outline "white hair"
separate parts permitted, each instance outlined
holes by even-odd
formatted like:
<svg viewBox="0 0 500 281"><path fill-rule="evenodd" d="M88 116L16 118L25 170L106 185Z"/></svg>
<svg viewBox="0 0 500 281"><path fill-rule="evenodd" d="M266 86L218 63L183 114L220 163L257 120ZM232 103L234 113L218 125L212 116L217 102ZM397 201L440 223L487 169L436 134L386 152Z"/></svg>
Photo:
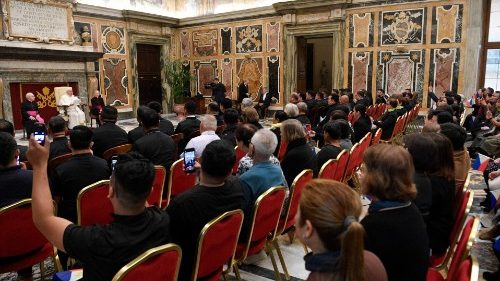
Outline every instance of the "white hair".
<svg viewBox="0 0 500 281"><path fill-rule="evenodd" d="M287 114L289 118L293 118L297 116L298 116L299 112L297 105L296 105L292 103L287 103L284 109L284 110Z"/></svg>
<svg viewBox="0 0 500 281"><path fill-rule="evenodd" d="M254 146L255 152L254 158L261 159L268 159L274 152L277 146L278 141L276 136L273 132L268 129L259 129L253 136L251 140L252 145Z"/></svg>
<svg viewBox="0 0 500 281"><path fill-rule="evenodd" d="M249 107L253 107L253 101L249 98L244 98L241 103L241 107L244 108Z"/></svg>
<svg viewBox="0 0 500 281"><path fill-rule="evenodd" d="M217 128L217 121L215 117L213 115L205 114L200 117L201 126L203 126L205 130L210 131L215 131Z"/></svg>
<svg viewBox="0 0 500 281"><path fill-rule="evenodd" d="M299 111L300 112L307 112L307 104L304 102L301 102L297 103L297 107Z"/></svg>

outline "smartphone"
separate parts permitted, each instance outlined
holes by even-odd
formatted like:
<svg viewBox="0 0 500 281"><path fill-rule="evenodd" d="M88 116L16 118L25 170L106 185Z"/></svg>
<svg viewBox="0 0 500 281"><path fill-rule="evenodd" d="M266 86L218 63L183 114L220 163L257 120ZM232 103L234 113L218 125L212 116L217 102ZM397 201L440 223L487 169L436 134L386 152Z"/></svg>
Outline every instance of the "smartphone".
<svg viewBox="0 0 500 281"><path fill-rule="evenodd" d="M196 159L195 154L195 149L193 148L189 148L184 150L184 171L187 173L191 173L195 171L195 163Z"/></svg>
<svg viewBox="0 0 500 281"><path fill-rule="evenodd" d="M111 169L114 170L118 159L118 156L114 155L116 156L112 156L111 159Z"/></svg>
<svg viewBox="0 0 500 281"><path fill-rule="evenodd" d="M43 146L45 143L45 139L46 133L43 131L35 131L34 133L34 137L37 142L41 145Z"/></svg>
<svg viewBox="0 0 500 281"><path fill-rule="evenodd" d="M16 165L20 166L18 165L20 165L19 156L17 156L16 163Z"/></svg>

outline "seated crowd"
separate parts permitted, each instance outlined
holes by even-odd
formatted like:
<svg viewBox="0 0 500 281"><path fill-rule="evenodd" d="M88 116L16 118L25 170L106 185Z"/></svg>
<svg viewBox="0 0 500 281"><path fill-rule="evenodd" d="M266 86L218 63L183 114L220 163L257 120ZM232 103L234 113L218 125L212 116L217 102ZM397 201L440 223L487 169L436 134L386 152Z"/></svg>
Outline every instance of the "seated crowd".
<svg viewBox="0 0 500 281"><path fill-rule="evenodd" d="M70 257L83 267L83 280L110 280L125 265L149 249L168 243L175 243L183 250L178 280L191 280L195 267L200 233L206 224L228 211L242 209L244 216L239 242L247 241L253 230L254 207L260 196L273 187L282 186L286 188L285 211L292 204L291 195L301 172L310 169L318 178L326 162L352 149L370 133L374 135L380 128L382 140L390 142L398 120L418 106L417 95L407 91L400 95L386 96L381 89L376 94L375 104L388 104L380 118L373 118L371 109L374 103L371 93L363 90L353 94L346 89L314 93L293 93L284 109L274 112L274 123L266 129L258 117L264 103L253 104L244 97L238 110L227 99L209 104L207 114L197 116L194 102L185 103L186 118L175 127L163 117L160 103L152 102L137 109L138 127L128 132L117 126L118 112L113 106L104 106L99 118L102 125L94 129L79 125L68 131L64 119L56 115L48 121L48 136L43 146L30 137L29 148L16 145L12 123L0 119L0 209L24 198L32 198L33 220L37 228L57 249L65 271ZM298 211L294 214L296 237L312 251L305 256L305 267L310 273L308 280L425 280L432 256L445 254L450 248L450 236L455 220L454 207L469 172L471 159L464 146L467 136L465 129L459 125L462 103L455 93L446 93L425 119L424 132L405 134L400 145L383 143L370 146L363 152L361 164L353 179L344 183L326 179L313 179L305 184L300 195ZM171 199L167 206L149 206L146 200L150 194L155 176L155 164L169 171L175 161L182 158L184 149L195 148L197 185ZM107 195L113 207L113 220L109 225L78 226L77 213L78 195L82 189L96 182L110 179ZM481 151L498 151L483 147L489 137L478 126L484 127L486 122L500 131L500 110L486 105L498 94L486 92L483 98L476 97L478 105L467 119L465 127L482 140L475 146ZM125 144L131 144L130 152L118 155L115 164L104 158L107 150ZM50 166L51 160L69 153L72 157L55 167ZM364 213L360 196L355 187L372 201ZM31 279L31 268L18 269L18 275L26 280ZM12 261L18 257L0 257L0 265ZM173 134L183 134L180 141L174 140ZM57 205L57 214L53 210L53 199ZM164 187L168 186L168 175Z"/></svg>

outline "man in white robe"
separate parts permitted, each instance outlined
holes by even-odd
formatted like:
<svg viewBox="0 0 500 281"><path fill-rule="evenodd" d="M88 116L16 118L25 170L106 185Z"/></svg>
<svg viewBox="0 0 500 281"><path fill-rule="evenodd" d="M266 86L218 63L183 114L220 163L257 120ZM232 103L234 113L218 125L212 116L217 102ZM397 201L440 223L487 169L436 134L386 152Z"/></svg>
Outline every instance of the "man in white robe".
<svg viewBox="0 0 500 281"><path fill-rule="evenodd" d="M81 110L79 106L81 102L79 98L73 95L73 90L69 88L64 96L63 94L59 100L59 106L67 106L68 122L68 128L71 129L78 125L85 125L86 120L85 119L85 113Z"/></svg>

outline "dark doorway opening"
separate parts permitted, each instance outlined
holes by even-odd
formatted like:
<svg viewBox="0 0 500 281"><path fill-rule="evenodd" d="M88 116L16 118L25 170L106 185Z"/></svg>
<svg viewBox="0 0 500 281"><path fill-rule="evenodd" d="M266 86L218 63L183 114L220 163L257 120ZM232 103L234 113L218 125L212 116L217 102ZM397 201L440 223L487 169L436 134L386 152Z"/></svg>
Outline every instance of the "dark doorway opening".
<svg viewBox="0 0 500 281"><path fill-rule="evenodd" d="M162 102L161 72L161 65L160 61L161 51L161 46L157 45L153 45L137 44L137 67L138 73L139 95L139 105L145 105L152 101Z"/></svg>
<svg viewBox="0 0 500 281"><path fill-rule="evenodd" d="M302 92L312 90L316 91L323 90L330 92L332 85L331 72L332 74L333 50L333 40L332 36L327 36L323 35L319 36L297 37L297 91Z"/></svg>

